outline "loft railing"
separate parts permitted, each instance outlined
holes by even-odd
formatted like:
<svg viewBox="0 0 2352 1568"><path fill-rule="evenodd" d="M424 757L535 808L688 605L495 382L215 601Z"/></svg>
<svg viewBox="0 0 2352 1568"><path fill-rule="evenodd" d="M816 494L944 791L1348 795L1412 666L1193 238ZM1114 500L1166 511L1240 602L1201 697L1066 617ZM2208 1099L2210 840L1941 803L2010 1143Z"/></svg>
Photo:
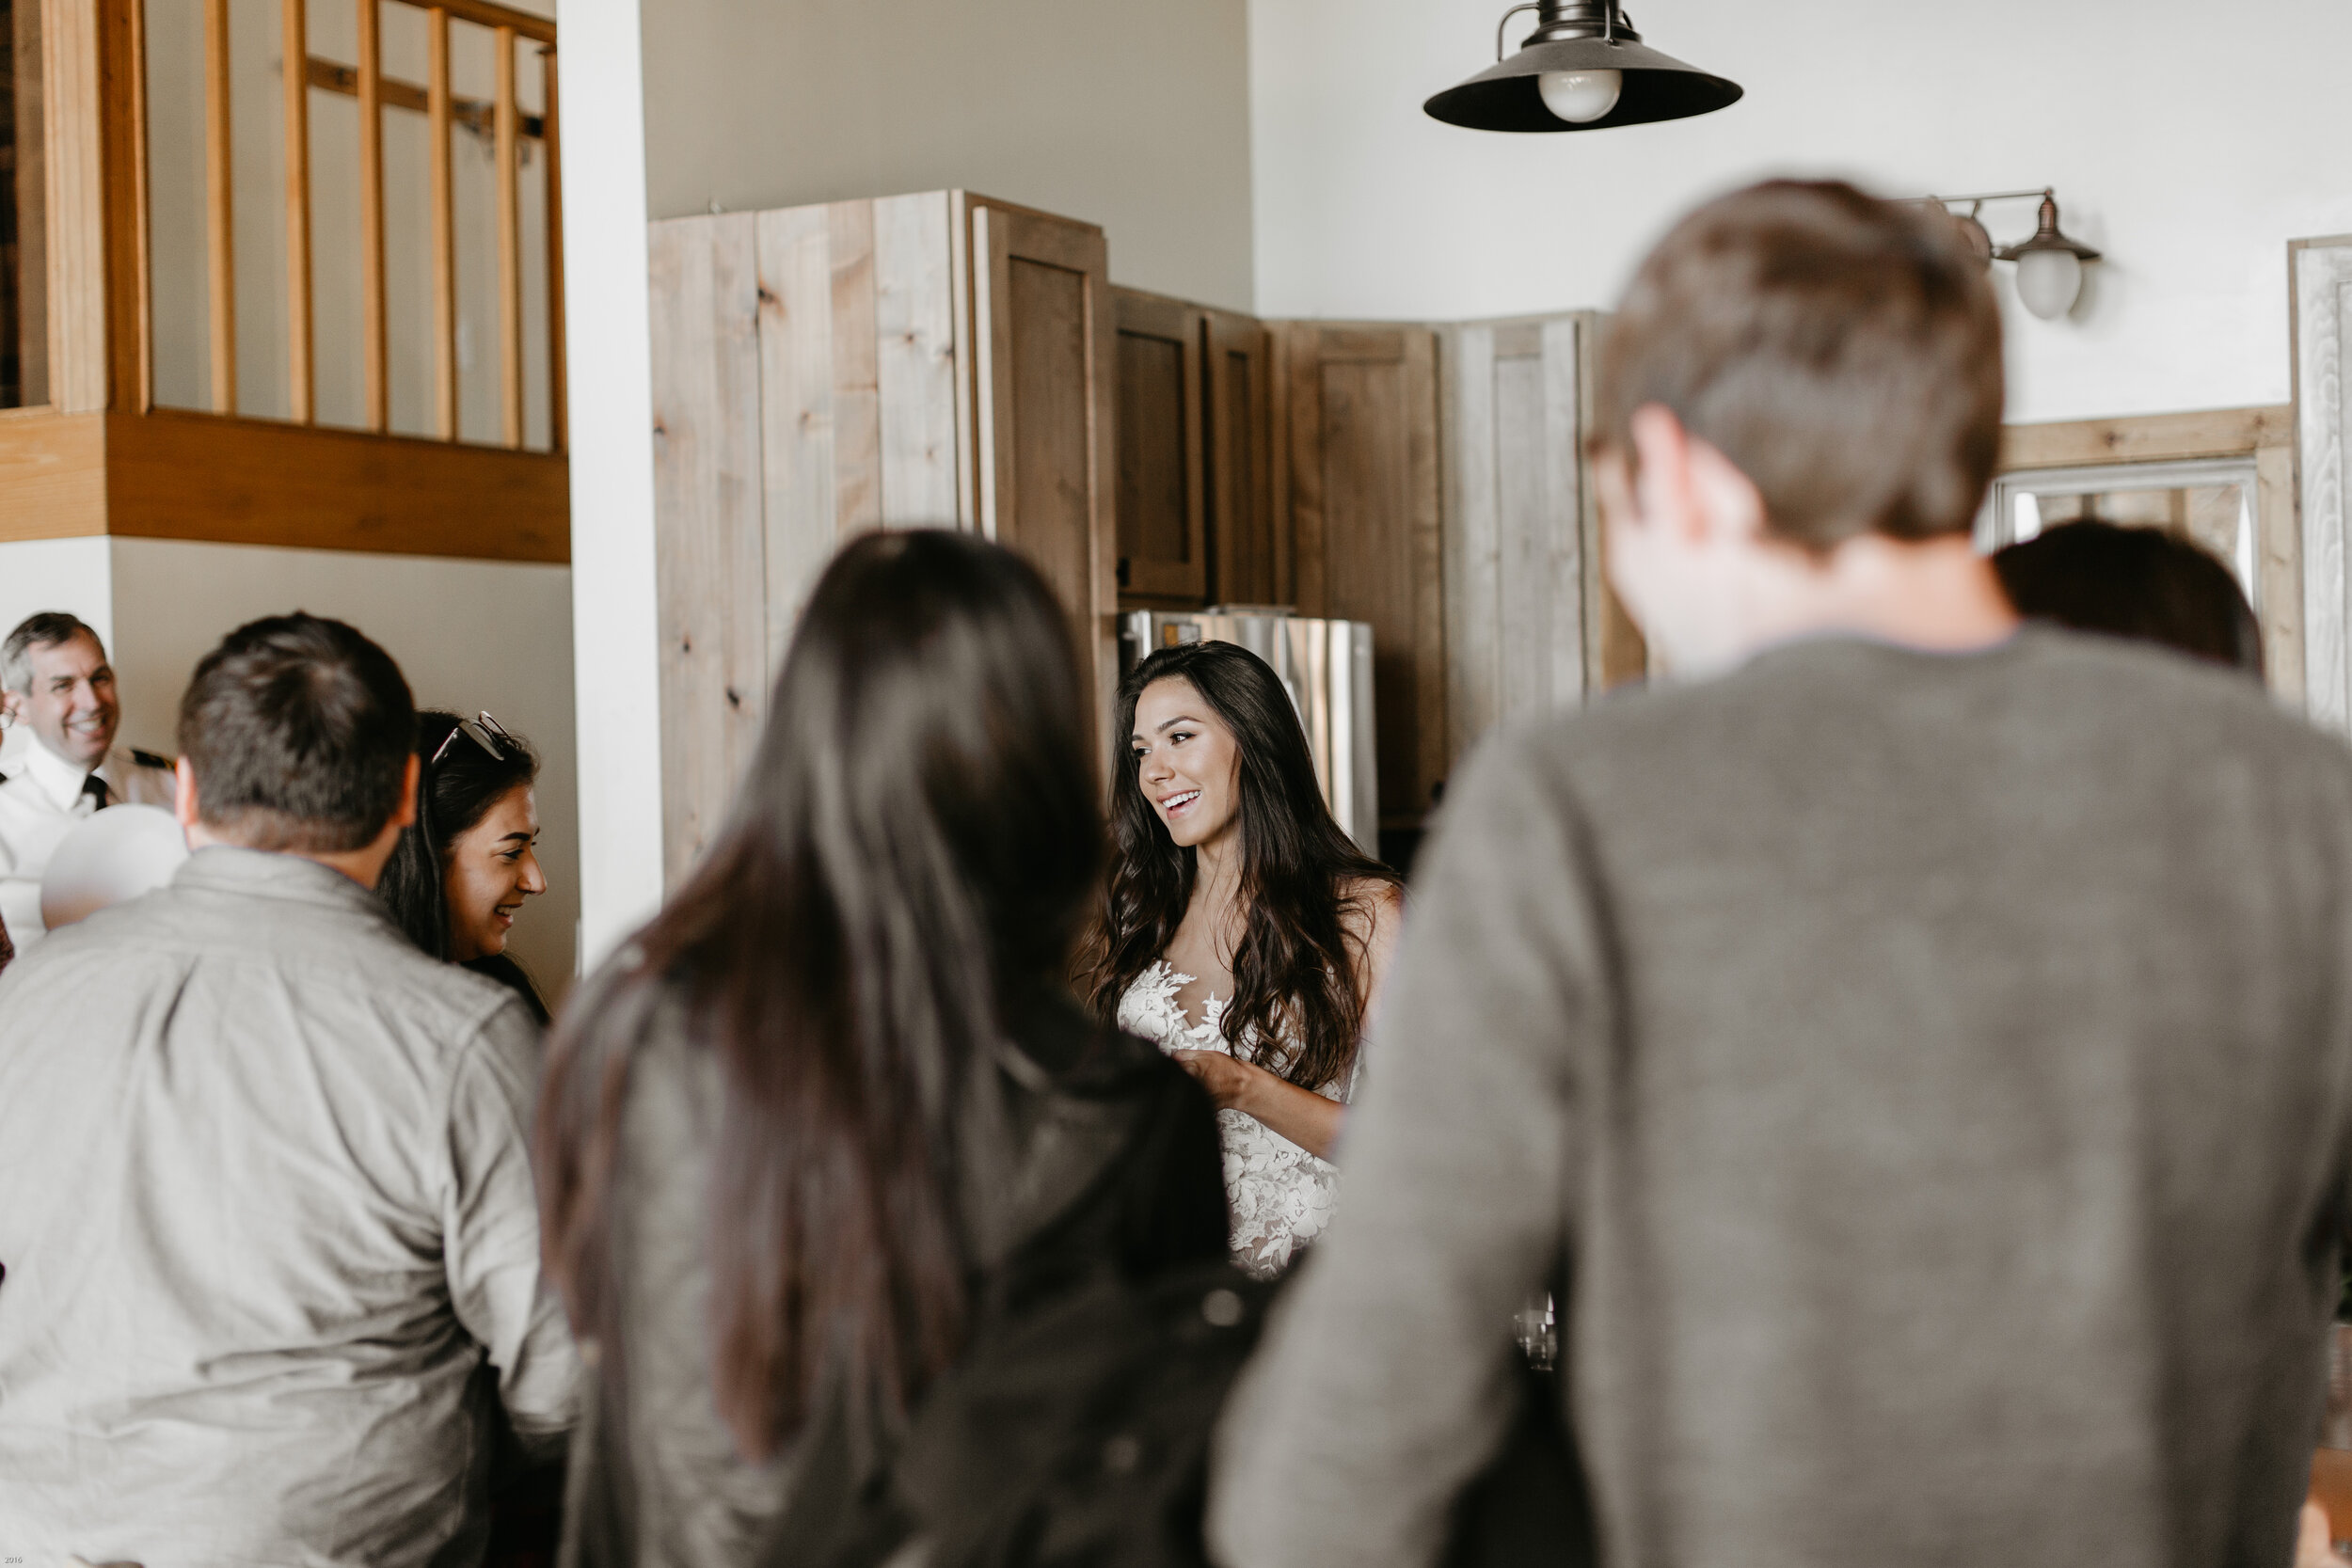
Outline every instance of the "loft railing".
<svg viewBox="0 0 2352 1568"><path fill-rule="evenodd" d="M354 97L358 106L360 320L364 429L391 431L390 342L386 246L384 116L388 108L421 113L428 123L433 356L432 433L443 441L458 440L461 433L457 232L451 138L457 126L488 135L495 167L499 411L502 445L520 449L525 439L524 273L519 173L527 141L539 143L545 157L546 365L549 446L562 452L565 428L559 129L554 23L487 0L354 0L358 60L347 66L310 51L309 0L281 0L282 59L305 65L280 71L283 101L287 388L290 417L300 425L317 423L318 374L314 302L310 91L318 88ZM205 212L210 403L215 413L239 413L235 211L241 195L235 179L230 0L203 0ZM137 182L140 407L155 406L144 6L129 6ZM421 85L384 73L381 6L399 3L424 13L429 79ZM450 24L453 18L490 29L496 89L488 100L459 98L452 87ZM517 96L517 40L537 44L542 110L527 115Z"/></svg>

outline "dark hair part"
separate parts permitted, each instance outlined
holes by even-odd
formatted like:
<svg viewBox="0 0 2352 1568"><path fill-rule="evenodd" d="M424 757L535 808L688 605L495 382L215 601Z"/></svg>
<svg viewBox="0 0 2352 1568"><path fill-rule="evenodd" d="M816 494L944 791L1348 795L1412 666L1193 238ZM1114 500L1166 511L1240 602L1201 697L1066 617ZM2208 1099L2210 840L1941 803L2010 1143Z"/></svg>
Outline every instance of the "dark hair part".
<svg viewBox="0 0 2352 1568"><path fill-rule="evenodd" d="M1335 822L1318 787L1311 752L1292 698L1273 670L1248 649L1226 641L1206 641L1159 649L1139 661L1118 690L1110 812L1115 858L1090 944L1086 987L1092 1010L1110 1022L1128 986L1167 949L1187 910L1195 885L1197 851L1176 846L1141 789L1131 738L1137 704L1148 686L1167 678L1187 680L1234 736L1239 757L1237 801L1242 858L1238 895L1246 911L1243 934L1232 958L1234 993L1222 1014L1222 1032L1238 1054L1312 1090L1339 1081L1353 1065L1364 1022L1364 999L1357 979L1362 942L1348 931L1349 917L1361 912L1356 884L1402 885L1395 871L1361 852ZM1280 1040L1295 1034L1299 1049L1287 1062Z"/></svg>
<svg viewBox="0 0 2352 1568"><path fill-rule="evenodd" d="M579 1333L615 1352L606 1228L628 1062L653 1005L675 998L695 1047L716 1054L726 1085L708 1205L714 1392L743 1452L765 1457L804 1426L834 1374L855 1405L897 1418L963 1345L971 1261L955 1180L961 1154L985 1142L1009 1018L1061 981L1073 928L1099 863L1101 832L1076 668L1063 615L1036 570L1005 549L955 532L872 533L844 547L815 588L773 689L765 729L729 822L701 865L558 1028L543 1089L537 1152L548 1260Z"/></svg>
<svg viewBox="0 0 2352 1568"><path fill-rule="evenodd" d="M2094 519L2062 523L1995 553L1992 562L2019 614L2080 629L2155 642L2262 677L2265 665L2259 623L2234 576L2221 561L2193 542L2154 528L2127 527Z"/></svg>
<svg viewBox="0 0 2352 1568"><path fill-rule="evenodd" d="M180 703L178 746L194 769L199 818L254 848L328 854L358 849L373 842L400 805L407 760L414 751L416 721L409 689L395 661L380 647L345 623L299 612L258 620L237 628L199 662Z"/></svg>
<svg viewBox="0 0 2352 1568"><path fill-rule="evenodd" d="M33 680L30 654L36 649L61 645L87 635L104 657L103 641L91 626L68 611L42 611L24 618L0 644L0 689L29 695Z"/></svg>
<svg viewBox="0 0 2352 1568"><path fill-rule="evenodd" d="M1757 485L1772 534L1818 551L1868 531L1913 542L1969 529L1994 467L2004 396L2000 320L1984 267L1942 209L1877 200L1844 183L1771 181L1709 202L1680 221L1641 265L1607 331L1600 362L1596 447L1631 456L1630 418L1641 406L1660 404Z"/></svg>
<svg viewBox="0 0 2352 1568"><path fill-rule="evenodd" d="M428 955L446 960L452 958L446 880L453 843L481 822L493 804L515 789L529 787L537 778L540 761L525 741L514 736L495 737L502 755L496 759L469 735L458 734L460 716L439 709L418 713L416 749L421 762L417 821L403 832L376 891L407 935Z"/></svg>

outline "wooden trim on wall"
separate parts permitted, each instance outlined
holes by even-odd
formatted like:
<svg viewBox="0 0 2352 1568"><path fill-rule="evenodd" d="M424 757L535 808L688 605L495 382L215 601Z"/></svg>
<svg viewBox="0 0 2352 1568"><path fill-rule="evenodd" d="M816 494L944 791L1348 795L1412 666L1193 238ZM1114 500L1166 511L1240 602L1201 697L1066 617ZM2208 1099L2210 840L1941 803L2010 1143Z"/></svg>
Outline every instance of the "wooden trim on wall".
<svg viewBox="0 0 2352 1568"><path fill-rule="evenodd" d="M0 415L0 542L90 536L106 532L105 415L96 410L64 415L50 409L25 410Z"/></svg>
<svg viewBox="0 0 2352 1568"><path fill-rule="evenodd" d="M229 0L204 0L207 281L211 403L213 412L231 415L237 411L233 191L233 163Z"/></svg>
<svg viewBox="0 0 2352 1568"><path fill-rule="evenodd" d="M106 531L121 535L444 557L562 563L569 561L568 465L563 456L199 413L161 411L108 417L104 436Z"/></svg>
<svg viewBox="0 0 2352 1568"><path fill-rule="evenodd" d="M2268 446L2292 446L2294 439L2294 411L2292 404L2080 420L2003 426L1998 472L2131 462L2170 461L2248 454Z"/></svg>

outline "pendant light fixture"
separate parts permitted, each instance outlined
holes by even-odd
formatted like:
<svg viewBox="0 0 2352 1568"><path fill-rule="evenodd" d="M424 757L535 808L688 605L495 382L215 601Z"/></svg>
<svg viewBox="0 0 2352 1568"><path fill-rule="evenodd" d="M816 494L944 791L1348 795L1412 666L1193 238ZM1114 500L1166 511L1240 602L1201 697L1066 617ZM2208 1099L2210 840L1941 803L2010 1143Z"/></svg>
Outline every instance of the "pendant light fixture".
<svg viewBox="0 0 2352 1568"><path fill-rule="evenodd" d="M1440 121L1476 129L1526 133L1590 130L1692 117L1724 107L1743 96L1739 86L1645 46L1615 0L1534 0L1509 8L1497 28L1497 65L1425 101L1424 111ZM1504 34L1512 16L1530 9L1538 12L1538 25L1517 52L1504 58Z"/></svg>

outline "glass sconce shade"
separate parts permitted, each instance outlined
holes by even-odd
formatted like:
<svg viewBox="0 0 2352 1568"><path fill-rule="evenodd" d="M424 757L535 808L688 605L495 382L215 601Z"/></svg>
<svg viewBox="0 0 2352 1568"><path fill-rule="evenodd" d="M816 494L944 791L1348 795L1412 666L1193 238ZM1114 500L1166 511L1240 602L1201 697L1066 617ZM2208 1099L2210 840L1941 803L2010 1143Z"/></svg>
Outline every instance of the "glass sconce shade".
<svg viewBox="0 0 2352 1568"><path fill-rule="evenodd" d="M2079 294L2082 277L2082 261L2069 250L2046 249L2028 252L2018 258L2016 282L2020 299L2027 310L2042 320L2057 320L2071 310Z"/></svg>

